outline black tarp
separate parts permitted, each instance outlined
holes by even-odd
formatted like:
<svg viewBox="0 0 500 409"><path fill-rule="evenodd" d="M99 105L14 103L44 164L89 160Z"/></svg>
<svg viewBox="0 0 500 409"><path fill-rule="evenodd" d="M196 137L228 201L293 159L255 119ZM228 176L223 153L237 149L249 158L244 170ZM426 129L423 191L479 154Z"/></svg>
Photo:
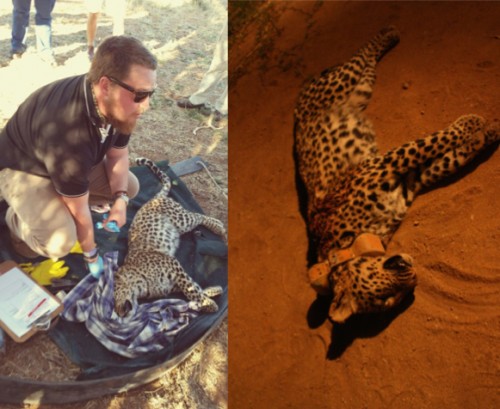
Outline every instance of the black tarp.
<svg viewBox="0 0 500 409"><path fill-rule="evenodd" d="M219 312L211 314L202 314L192 321L190 325L175 336L169 346L160 351L132 359L127 359L107 350L87 331L84 324L67 322L61 319L49 332L50 337L81 370L78 380L92 380L128 374L163 363L178 363L176 357L191 348L227 314L227 247L220 237L202 226L182 236L180 246L176 255L186 271L203 287L217 285L224 287L224 293L215 299L219 306ZM96 241L102 250L119 250L119 265L126 254L128 228L136 211L162 187L159 181L146 167L136 167L131 169L140 180L141 188L139 195L130 201L127 225L123 227L115 242L108 233L102 230L96 230ZM169 168L167 162L158 162L159 167L168 173L173 180L171 196L188 210L203 212L185 185ZM27 262L12 251L8 230L4 222L0 229L0 257L2 261L10 259L20 262ZM82 277L86 274L81 255L68 255L65 260L71 271L66 276L75 278ZM1 216L5 215L6 203L2 202L0 206ZM102 215L94 214L94 222L102 220Z"/></svg>

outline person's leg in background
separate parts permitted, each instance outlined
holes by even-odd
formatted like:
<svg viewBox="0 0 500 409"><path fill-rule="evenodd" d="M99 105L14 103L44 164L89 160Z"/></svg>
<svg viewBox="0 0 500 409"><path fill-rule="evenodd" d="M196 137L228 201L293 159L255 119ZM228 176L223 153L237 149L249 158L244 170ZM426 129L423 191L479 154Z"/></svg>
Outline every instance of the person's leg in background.
<svg viewBox="0 0 500 409"><path fill-rule="evenodd" d="M124 26L126 10L126 0L107 0L107 9L112 16L113 20L113 35L123 35L125 31L125 26Z"/></svg>
<svg viewBox="0 0 500 409"><path fill-rule="evenodd" d="M31 0L12 0L13 5L12 24L11 49L11 57L14 59L20 58L26 49L25 40L27 28L29 23Z"/></svg>
<svg viewBox="0 0 500 409"><path fill-rule="evenodd" d="M214 52L211 64L208 70L204 76L199 86L197 91L190 96L189 100L192 104L197 105L204 103L207 99L207 94L228 76L228 49L227 26L227 22L226 22L220 35L217 43ZM220 112L227 115L227 105L226 103L225 112ZM221 109L225 109L223 103L220 106ZM225 92L227 100L227 87ZM224 94L222 98L224 101Z"/></svg>
<svg viewBox="0 0 500 409"><path fill-rule="evenodd" d="M35 6L36 10L35 19L35 29L37 50L42 60L52 65L56 65L52 49L52 26L51 28L52 18L51 14L54 8L56 0L35 0Z"/></svg>
<svg viewBox="0 0 500 409"><path fill-rule="evenodd" d="M103 4L103 0L86 0L85 4L88 14L86 31L87 35L87 53L90 61L92 60L95 52L95 41L97 30L97 24L99 17Z"/></svg>
<svg viewBox="0 0 500 409"><path fill-rule="evenodd" d="M192 109L193 108L203 108L208 102L209 97L212 92L222 81L227 80L228 74L228 50L227 21L223 27L214 51L210 67L201 81L197 91L186 98L183 98L177 101L177 105L182 108ZM228 108L227 93L227 83L223 92L216 101L215 106L215 112L217 121L222 116L228 115Z"/></svg>

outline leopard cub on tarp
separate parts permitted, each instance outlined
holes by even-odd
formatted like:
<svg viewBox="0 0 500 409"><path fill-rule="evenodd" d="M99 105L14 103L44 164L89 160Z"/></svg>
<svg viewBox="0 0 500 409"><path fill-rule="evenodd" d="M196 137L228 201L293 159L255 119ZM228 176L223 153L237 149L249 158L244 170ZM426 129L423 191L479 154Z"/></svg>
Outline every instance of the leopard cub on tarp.
<svg viewBox="0 0 500 409"><path fill-rule="evenodd" d="M150 160L143 158L138 158L135 163L147 166L161 181L163 186L160 192L141 207L135 216L129 229L128 246L128 252L123 264L118 270L115 276L114 288L115 310L120 317L126 316L137 303L138 299L164 297L173 292L179 291L183 293L188 300L198 302L203 312L214 312L218 311L218 305L212 298L222 294L223 290L219 285L203 289L188 275L175 257L175 253L179 245L180 235L192 230L201 224L227 240L226 231L223 225L219 220L202 214L191 212L185 209L178 203L168 196L171 188L171 181L167 174L163 172Z"/></svg>

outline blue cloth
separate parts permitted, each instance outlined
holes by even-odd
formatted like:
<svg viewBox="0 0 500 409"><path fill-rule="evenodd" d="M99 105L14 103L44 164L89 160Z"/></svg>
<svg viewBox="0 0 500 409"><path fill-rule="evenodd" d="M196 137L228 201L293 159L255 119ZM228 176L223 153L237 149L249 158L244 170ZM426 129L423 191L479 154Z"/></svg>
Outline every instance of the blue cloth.
<svg viewBox="0 0 500 409"><path fill-rule="evenodd" d="M84 322L87 329L97 340L109 350L125 357L133 358L149 352L161 350L171 342L170 338L189 325L191 321L199 315L200 303L168 298L133 306L132 312L126 317L122 318L118 316L114 310L114 302L113 291L114 275L117 269L118 252L105 253L104 260L104 272L98 280L89 274L63 299L64 310L61 316L66 320L74 322Z"/></svg>
<svg viewBox="0 0 500 409"><path fill-rule="evenodd" d="M41 52L51 49L51 14L55 5L56 0L35 0L35 8L36 10L35 19L37 43L37 49ZM13 52L23 51L24 47L26 31L29 24L31 4L32 0L13 0L12 31L11 48Z"/></svg>

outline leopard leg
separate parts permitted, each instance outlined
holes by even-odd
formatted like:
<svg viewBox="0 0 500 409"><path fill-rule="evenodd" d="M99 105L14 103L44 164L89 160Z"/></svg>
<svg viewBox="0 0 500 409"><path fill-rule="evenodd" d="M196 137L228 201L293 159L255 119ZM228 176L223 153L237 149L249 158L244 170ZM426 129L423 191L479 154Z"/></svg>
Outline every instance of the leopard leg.
<svg viewBox="0 0 500 409"><path fill-rule="evenodd" d="M363 70L363 74L359 82L355 86L353 90L349 95L346 104L360 111L365 110L371 98L373 91L373 87L375 83L376 76L375 71L375 66L369 65Z"/></svg>
<svg viewBox="0 0 500 409"><path fill-rule="evenodd" d="M419 171L430 182L437 177L438 165L448 166L450 174L475 156L479 151L499 138L498 124L497 120L488 127L482 117L475 115L467 115L459 118L444 130L435 133L427 137L413 141L391 150L381 157L374 158L372 165L390 169L390 177L398 177L411 171Z"/></svg>
<svg viewBox="0 0 500 409"><path fill-rule="evenodd" d="M344 86L353 85L352 91L349 92L346 104L361 111L366 108L371 98L376 78L375 70L377 62L381 59L383 55L398 43L399 39L399 32L395 29L390 27L383 30L373 39L362 48L358 52L345 66L350 73L349 78L344 78L351 83ZM357 77L351 73L360 73Z"/></svg>
<svg viewBox="0 0 500 409"><path fill-rule="evenodd" d="M206 227L210 230L216 234L220 236L227 242L227 233L222 222L219 220L209 216L202 215L201 221L200 224Z"/></svg>
<svg viewBox="0 0 500 409"><path fill-rule="evenodd" d="M334 105L343 105L353 94L351 104L365 107L371 96L371 89L375 80L375 66L385 53L395 46L399 40L399 33L393 26L382 30L371 40L366 44L346 63L340 66L334 66L322 72L320 76L309 84L300 95L294 114L299 127L301 122Z"/></svg>
<svg viewBox="0 0 500 409"><path fill-rule="evenodd" d="M173 276L175 281L174 289L181 291L188 300L198 302L200 305L202 311L209 312L214 312L218 311L218 306L216 302L210 298L210 295L205 294L205 290L202 289L200 285L193 280L185 271L180 264L177 259L172 259L172 261L175 265L175 275ZM216 295L220 295L216 292L216 287L209 287L207 291Z"/></svg>
<svg viewBox="0 0 500 409"><path fill-rule="evenodd" d="M212 217L199 213L188 211L180 206L176 206L176 217L170 217L181 235L193 230L199 225L203 225L216 234L220 235L227 243L227 233L221 221Z"/></svg>
<svg viewBox="0 0 500 409"><path fill-rule="evenodd" d="M207 288L203 289L203 293L207 296L211 298L221 295L223 292L223 288L220 286L212 286L210 287L205 287Z"/></svg>
<svg viewBox="0 0 500 409"><path fill-rule="evenodd" d="M497 120L485 125L484 130L478 130L469 135L462 145L445 153L442 157L435 160L421 172L421 182L423 186L428 187L453 174L468 163L485 147L500 140L500 121ZM466 131L468 127L464 127Z"/></svg>

